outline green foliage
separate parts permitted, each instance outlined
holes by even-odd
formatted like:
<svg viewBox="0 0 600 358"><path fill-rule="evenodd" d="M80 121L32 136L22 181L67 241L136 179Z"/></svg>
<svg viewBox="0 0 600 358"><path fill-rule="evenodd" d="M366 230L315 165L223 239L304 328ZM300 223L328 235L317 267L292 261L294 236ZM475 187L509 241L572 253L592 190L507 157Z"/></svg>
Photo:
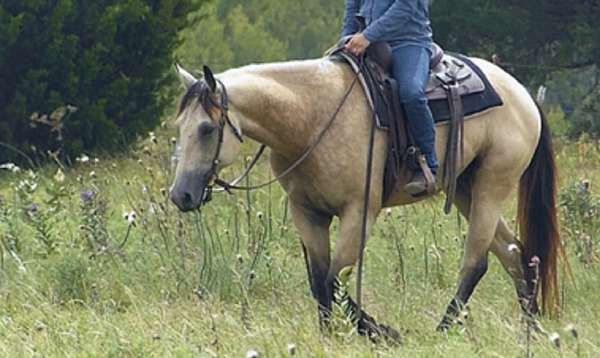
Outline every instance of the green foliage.
<svg viewBox="0 0 600 358"><path fill-rule="evenodd" d="M338 39L341 28L341 21L344 7L342 0L327 2L317 0L301 1L252 0L243 2L228 0L216 0L191 16L200 19L198 23L184 32L184 41L177 53L186 66L198 69L204 64L209 64L219 71L256 62L267 62L318 57L333 43Z"/></svg>
<svg viewBox="0 0 600 358"><path fill-rule="evenodd" d="M575 246L575 252L579 260L585 263L592 263L597 262L600 257L600 243L597 238L600 234L600 222L597 220L600 215L600 198L592 190L590 180L583 180L576 183L572 184L560 194L560 205L564 208L563 215L564 229Z"/></svg>
<svg viewBox="0 0 600 358"><path fill-rule="evenodd" d="M134 139L138 135L156 126L166 106L172 102L168 90L169 79L166 75L172 64L172 53L178 44L178 32L188 24L187 14L193 7L193 0L127 0L80 1L68 0L46 1L29 0L11 1L0 1L0 142L9 143L29 153L41 153L62 148L65 154L70 155L93 149L113 150ZM0 158L4 160L14 158L14 152L0 147ZM73 113L53 113L63 105L71 105L77 110Z"/></svg>
<svg viewBox="0 0 600 358"><path fill-rule="evenodd" d="M547 114L548 118L548 122L550 126L552 132L554 136L564 137L568 134L569 130L569 122L567 122L566 117L564 112L560 106L553 106Z"/></svg>
<svg viewBox="0 0 600 358"><path fill-rule="evenodd" d="M461 328L440 336L434 329L455 289L467 226L452 216L441 216L441 199L386 211L375 227L366 252L362 307L379 321L401 330L404 343L400 346L374 345L356 335L355 317L348 298L355 294L349 269L340 274L330 334L318 328L317 305L311 295L298 236L290 223L284 191L278 186L246 194L215 194L214 201L200 213L180 214L166 196L172 175L169 163L173 148L168 137L160 132L140 145L142 149L123 159L82 161L62 177L53 167L33 174L27 172L5 173L0 184L0 297L0 356L28 356L32 352L45 356L121 354L139 356L237 356L254 349L264 356L285 356L292 345L299 356L467 356L479 354L525 356L525 329L513 285L498 260L490 260L490 269L472 300L470 317ZM565 281L562 321L540 320L546 330L560 333L563 355L598 356L596 334L600 328L600 305L589 301L600 285L599 262L579 260L574 232L586 233L597 242L597 193L589 186L589 196L580 196L571 180L561 184L562 230L575 278ZM597 163L600 146L591 142L559 147L558 165L573 176L584 176L594 183L600 179ZM51 228L56 250L44 255L45 245L38 240L36 227L23 210L36 202L39 212L53 212ZM555 356L557 352L550 342L543 338L531 340L531 350L538 356ZM249 185L265 181L269 176L268 161L263 161L251 175ZM240 172L246 163L239 163L222 175L230 179ZM562 329L573 322L579 338ZM98 245L86 245L89 234L97 238ZM335 224L331 236L333 242L340 233ZM18 238L18 250L11 238Z"/></svg>

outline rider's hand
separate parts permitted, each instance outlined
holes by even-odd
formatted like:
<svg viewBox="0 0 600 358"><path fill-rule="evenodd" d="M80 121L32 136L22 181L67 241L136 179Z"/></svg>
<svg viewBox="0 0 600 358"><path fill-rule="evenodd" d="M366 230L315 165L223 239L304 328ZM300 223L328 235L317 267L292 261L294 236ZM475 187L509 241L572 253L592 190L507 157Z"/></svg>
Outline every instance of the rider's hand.
<svg viewBox="0 0 600 358"><path fill-rule="evenodd" d="M361 55L370 45L370 41L361 33L356 33L350 40L346 45L346 50L357 56Z"/></svg>

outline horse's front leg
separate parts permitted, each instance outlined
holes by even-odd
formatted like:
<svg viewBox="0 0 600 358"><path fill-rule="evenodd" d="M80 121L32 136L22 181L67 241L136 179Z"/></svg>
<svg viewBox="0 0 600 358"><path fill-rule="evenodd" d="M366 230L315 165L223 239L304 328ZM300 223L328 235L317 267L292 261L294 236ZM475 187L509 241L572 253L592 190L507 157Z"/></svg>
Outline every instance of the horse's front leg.
<svg viewBox="0 0 600 358"><path fill-rule="evenodd" d="M319 304L318 309L320 322L323 327L327 325L329 321L333 296L332 287L327 279L330 266L330 248L329 229L332 219L332 215L326 214L291 201L290 204L290 211L294 223L300 234L307 258L309 279L311 289L313 296Z"/></svg>
<svg viewBox="0 0 600 358"><path fill-rule="evenodd" d="M355 266L359 258L363 218L362 203L353 207L346 208L340 216L340 230L333 261L332 262L327 280L327 285L333 287L336 278L342 269ZM399 333L390 327L378 324L375 319L361 309L360 314L361 319L358 323L358 332L363 335L366 335L373 339L383 336L391 342L400 342L400 337ZM377 214L380 208L370 210L367 216L367 234L369 232L376 219ZM351 308L357 313L357 305L351 298L348 303Z"/></svg>

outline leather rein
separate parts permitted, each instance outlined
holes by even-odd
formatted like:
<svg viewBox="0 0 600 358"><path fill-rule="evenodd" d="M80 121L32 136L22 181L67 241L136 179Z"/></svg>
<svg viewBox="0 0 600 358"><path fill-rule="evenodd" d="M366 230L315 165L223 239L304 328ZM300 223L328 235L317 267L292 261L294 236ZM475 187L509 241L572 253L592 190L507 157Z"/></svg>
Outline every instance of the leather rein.
<svg viewBox="0 0 600 358"><path fill-rule="evenodd" d="M358 81L359 76L356 72L354 78L339 104L314 142L306 149L304 153L285 170L274 178L264 183L256 185L243 186L238 184L247 177L263 155L266 149L266 145L262 144L257 152L248 166L240 176L231 182L219 178L218 173L218 168L220 164L219 156L220 156L224 140L224 135L225 127L229 126L240 143L243 143L243 138L240 130L234 125L229 116L229 100L227 90L224 84L219 79L217 82L221 88L221 94L220 103L215 105L221 114L219 122L219 141L212 162L212 167L209 175L214 178L213 183L205 188L202 201L203 204L212 201L212 192L226 192L232 194L233 190L244 191L252 191L267 187L287 176L300 166L314 151L318 146L326 133L332 126L352 92ZM214 185L221 187L221 189L214 190Z"/></svg>

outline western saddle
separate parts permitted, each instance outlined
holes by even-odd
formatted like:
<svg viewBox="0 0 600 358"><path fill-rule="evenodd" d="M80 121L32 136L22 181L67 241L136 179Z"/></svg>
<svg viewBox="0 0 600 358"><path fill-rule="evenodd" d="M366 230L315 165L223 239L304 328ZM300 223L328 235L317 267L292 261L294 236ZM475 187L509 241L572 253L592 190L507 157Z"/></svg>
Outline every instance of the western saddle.
<svg viewBox="0 0 600 358"><path fill-rule="evenodd" d="M431 195L438 190L433 183L433 177L424 157L416 145L406 121L398 90L398 83L391 77L392 63L392 48L385 42L372 43L363 56L358 57L345 51L345 45L350 37L345 37L336 46L327 52L331 59L346 62L358 76L364 90L378 128L388 130L390 141L384 179L384 202L396 187L398 182L407 183L417 170L422 170L429 182L426 195ZM481 77L460 59L444 52L440 46L434 43L430 65L430 76L426 92L429 101L447 100L450 111L449 133L446 154L443 169L442 184L447 196L445 211L449 214L455 194L459 167L463 159L463 140L464 116L462 96L485 91L485 85Z"/></svg>

